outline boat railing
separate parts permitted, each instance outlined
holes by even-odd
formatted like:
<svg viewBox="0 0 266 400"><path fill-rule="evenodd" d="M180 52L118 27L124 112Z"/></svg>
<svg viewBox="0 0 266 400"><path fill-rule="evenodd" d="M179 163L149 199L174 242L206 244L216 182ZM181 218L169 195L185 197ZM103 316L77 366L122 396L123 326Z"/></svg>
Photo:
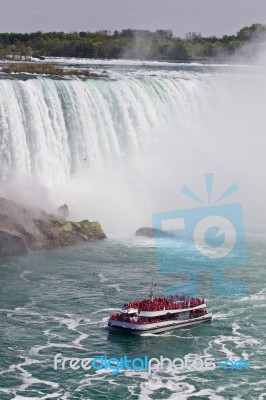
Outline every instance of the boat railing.
<svg viewBox="0 0 266 400"><path fill-rule="evenodd" d="M110 318L111 321L118 321L125 322L133 324L150 324L162 322L173 319L178 319L178 318L175 313L168 317L170 318L165 318L165 314L164 316L142 317L132 317L134 318L126 317L125 319L125 316L121 314L116 313L111 315ZM191 319L197 318L205 315L209 313L208 312L207 309L201 309L190 310L189 317Z"/></svg>

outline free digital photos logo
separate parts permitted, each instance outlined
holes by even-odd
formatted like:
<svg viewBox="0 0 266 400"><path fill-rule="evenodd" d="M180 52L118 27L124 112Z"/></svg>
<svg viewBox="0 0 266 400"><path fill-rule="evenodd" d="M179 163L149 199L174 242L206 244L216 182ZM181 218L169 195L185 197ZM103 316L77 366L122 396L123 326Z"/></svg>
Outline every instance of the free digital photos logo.
<svg viewBox="0 0 266 400"><path fill-rule="evenodd" d="M212 291L214 296L228 297L238 295L245 295L247 291L246 286L238 279L232 279L224 276L225 269L243 266L247 265L247 251L241 203L232 203L220 204L239 189L235 182L216 199L212 198L214 178L214 173L206 173L204 176L207 195L207 204L186 185L182 189L182 193L198 203L199 207L157 213L153 215L153 226L156 232L164 231L165 236L155 234L157 257L159 272L163 274L171 274L180 281L180 274L186 274L186 280L173 286L168 287L165 294L180 293L198 296L199 292L199 279L202 272L207 269L212 275Z"/></svg>

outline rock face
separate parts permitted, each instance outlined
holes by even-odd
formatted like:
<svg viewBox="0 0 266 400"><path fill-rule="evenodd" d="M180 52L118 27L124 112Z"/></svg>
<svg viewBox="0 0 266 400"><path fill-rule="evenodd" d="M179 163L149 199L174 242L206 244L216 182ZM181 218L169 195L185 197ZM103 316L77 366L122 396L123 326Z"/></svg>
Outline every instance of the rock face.
<svg viewBox="0 0 266 400"><path fill-rule="evenodd" d="M162 230L149 227L142 227L137 230L136 233L137 236L143 236L151 238L174 238L174 235L165 231Z"/></svg>
<svg viewBox="0 0 266 400"><path fill-rule="evenodd" d="M42 211L26 209L7 199L0 198L0 256L4 256L21 255L41 250L47 250L76 244L82 242L97 239L104 239L106 236L98 222L93 222L86 220L79 222L66 221L65 218L46 213Z"/></svg>
<svg viewBox="0 0 266 400"><path fill-rule="evenodd" d="M67 205L65 204L61 206L57 209L57 213L59 217L65 218L65 219L69 217L69 210Z"/></svg>

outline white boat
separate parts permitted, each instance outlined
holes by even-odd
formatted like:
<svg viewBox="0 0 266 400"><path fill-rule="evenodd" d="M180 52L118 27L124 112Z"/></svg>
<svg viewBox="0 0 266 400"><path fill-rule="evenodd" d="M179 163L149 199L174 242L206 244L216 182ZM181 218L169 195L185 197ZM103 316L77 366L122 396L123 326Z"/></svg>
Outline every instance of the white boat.
<svg viewBox="0 0 266 400"><path fill-rule="evenodd" d="M208 312L205 300L181 295L173 295L165 297L154 297L154 289L156 285L152 283L149 299L140 300L136 300L125 304L120 313L112 314L109 319L108 326L113 330L122 330L137 335L143 335L146 333L151 333L155 334L167 331L185 327L197 325L206 322L211 322L212 314Z"/></svg>

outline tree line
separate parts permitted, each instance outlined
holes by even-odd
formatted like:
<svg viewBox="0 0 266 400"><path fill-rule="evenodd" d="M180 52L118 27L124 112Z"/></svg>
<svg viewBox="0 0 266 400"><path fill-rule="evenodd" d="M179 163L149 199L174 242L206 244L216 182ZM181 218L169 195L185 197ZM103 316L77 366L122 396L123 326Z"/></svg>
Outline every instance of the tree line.
<svg viewBox="0 0 266 400"><path fill-rule="evenodd" d="M215 36L205 37L196 32L188 32L184 38L174 37L172 30L158 30L154 32L146 30L123 29L125 30L111 32L106 30L102 30L95 32L73 32L69 33L59 32L50 32L44 33L40 31L32 33L0 33L0 58L31 57L39 57L52 56L57 57L112 58L116 59L121 58L155 60L185 60L211 58L220 58L235 54L237 50L247 43L255 39L261 41L266 40L266 25L258 24L254 24L248 27L244 27L234 35L225 35L220 38Z"/></svg>

